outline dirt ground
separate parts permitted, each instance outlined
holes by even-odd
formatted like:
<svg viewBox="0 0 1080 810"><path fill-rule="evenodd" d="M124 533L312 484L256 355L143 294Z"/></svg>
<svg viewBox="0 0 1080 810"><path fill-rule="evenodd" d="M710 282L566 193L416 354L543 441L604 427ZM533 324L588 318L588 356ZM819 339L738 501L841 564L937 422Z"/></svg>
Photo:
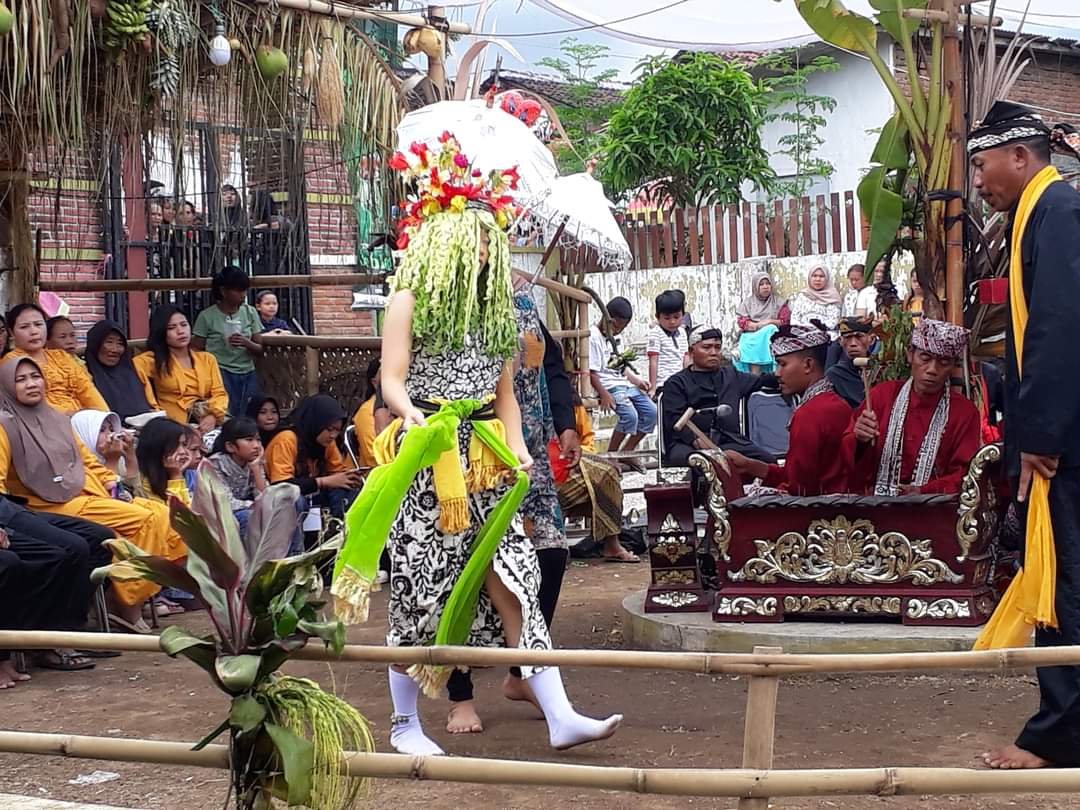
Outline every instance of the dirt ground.
<svg viewBox="0 0 1080 810"><path fill-rule="evenodd" d="M978 751L1012 737L1037 703L1034 676L802 677L781 682L775 765L784 768L900 766L971 766ZM621 710L627 719L612 741L560 754L547 747L544 725L530 707L505 702L497 694L502 672L489 669L475 673L486 733L456 738L444 732L446 703L424 701L421 711L428 732L452 754L568 763L654 767L739 767L742 745L745 678L595 669L565 670L569 694L579 708L599 716ZM0 694L5 729L194 741L219 722L227 706L195 666L160 655L130 653L102 661L91 673L34 672L33 682ZM0 792L144 809L195 810L221 808L226 789L225 773L206 770L0 754ZM576 805L591 808L735 808L736 800L656 797L573 789L509 788L386 780L373 785L370 806L529 808ZM568 571L553 637L562 647L623 648L618 606L625 595L646 584L647 567L597 563L575 563ZM1059 810L1080 807L1080 799L1070 796L777 799L772 806L792 810L835 808L997 810L1019 807ZM383 669L374 667L299 663L288 665L291 673L315 678L359 707L375 726L380 751L387 751L389 704ZM352 643L381 643L385 617L382 595L370 624L349 632ZM97 770L112 771L121 777L103 784L75 786L68 781ZM180 621L192 630L204 630L205 617L191 613Z"/></svg>

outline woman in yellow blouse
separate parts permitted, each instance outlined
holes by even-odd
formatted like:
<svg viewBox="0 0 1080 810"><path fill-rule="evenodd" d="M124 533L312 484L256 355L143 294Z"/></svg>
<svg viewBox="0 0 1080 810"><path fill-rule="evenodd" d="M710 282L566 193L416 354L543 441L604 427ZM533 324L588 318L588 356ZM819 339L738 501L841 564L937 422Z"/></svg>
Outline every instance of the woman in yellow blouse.
<svg viewBox="0 0 1080 810"><path fill-rule="evenodd" d="M228 412L228 397L217 361L210 353L190 349L191 329L184 312L173 306L164 306L155 310L151 319L147 344L149 350L134 358L134 366L141 380L152 385L159 405L169 418L184 424L188 423L188 412L199 399L208 402L209 413L199 424L200 432L205 433L222 424Z"/></svg>
<svg viewBox="0 0 1080 810"><path fill-rule="evenodd" d="M75 357L62 349L46 348L47 337L46 314L37 304L18 304L8 312L5 319L13 341L11 356L24 356L33 359L44 376L48 404L68 417L84 409L106 411L110 410L85 368Z"/></svg>
<svg viewBox="0 0 1080 810"><path fill-rule="evenodd" d="M375 407L380 381L380 361L377 357L369 364L366 374L367 392L368 396L358 409L353 419L360 460L364 467L373 467L377 466L374 450L375 439L379 432L376 424L375 413Z"/></svg>
<svg viewBox="0 0 1080 810"><path fill-rule="evenodd" d="M75 436L69 418L49 405L45 397L45 379L33 359L8 357L0 367L0 491L24 499L29 509L81 518L107 527L151 554L178 561L187 555L182 539L170 529L168 507L139 498L129 503L111 496L117 484L116 476L103 467L91 451ZM113 582L111 591L116 623L134 632L150 632L141 615L141 605L159 589L147 581Z"/></svg>

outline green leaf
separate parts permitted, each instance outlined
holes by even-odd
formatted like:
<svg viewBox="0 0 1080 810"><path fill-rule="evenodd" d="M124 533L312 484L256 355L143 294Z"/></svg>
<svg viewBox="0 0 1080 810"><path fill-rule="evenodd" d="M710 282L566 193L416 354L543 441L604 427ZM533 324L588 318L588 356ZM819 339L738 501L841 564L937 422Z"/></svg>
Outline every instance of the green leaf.
<svg viewBox="0 0 1080 810"><path fill-rule="evenodd" d="M260 665L257 680L261 681L279 669L293 652L306 646L306 638L294 637L292 638L275 640L262 651L260 657Z"/></svg>
<svg viewBox="0 0 1080 810"><path fill-rule="evenodd" d="M175 625L171 625L163 630L159 637L159 644L162 650L171 657L182 656L187 658L217 679L215 664L217 651L215 641L199 637Z"/></svg>
<svg viewBox="0 0 1080 810"><path fill-rule="evenodd" d="M314 568L335 556L340 549L342 539L338 537L310 551L289 558L265 562L250 580L245 591L245 600L251 615L262 616L268 611L273 600L293 583L296 570L309 566Z"/></svg>
<svg viewBox="0 0 1080 810"><path fill-rule="evenodd" d="M247 550L248 564L244 580L245 585L268 561L286 558L291 539L297 528L299 519L296 504L300 496L300 489L294 484L278 483L269 487L257 497L252 507L244 542Z"/></svg>
<svg viewBox="0 0 1080 810"><path fill-rule="evenodd" d="M279 637L286 637L291 635L296 631L299 621L299 616L290 600L283 604L275 616L275 631Z"/></svg>
<svg viewBox="0 0 1080 810"><path fill-rule="evenodd" d="M215 670L219 679L227 691L233 694L238 694L252 688L256 681L259 669L260 659L257 655L245 654L241 655L221 655L217 657L215 664Z"/></svg>
<svg viewBox="0 0 1080 810"><path fill-rule="evenodd" d="M240 570L236 559L230 556L212 533L206 520L196 514L177 499L173 498L170 505L172 525L185 541L189 554L188 568L191 572L191 558L196 557L204 563L206 571L192 572L197 579L202 575L208 575L211 582L228 591L238 587L240 578Z"/></svg>
<svg viewBox="0 0 1080 810"><path fill-rule="evenodd" d="M907 169L911 161L911 150L907 127L902 116L896 112L883 127L870 159L872 163L880 164L888 169L896 170Z"/></svg>
<svg viewBox="0 0 1080 810"><path fill-rule="evenodd" d="M301 620L298 624L298 631L322 639L326 644L336 655L340 655L345 645L345 631L344 624L340 621L311 621Z"/></svg>
<svg viewBox="0 0 1080 810"><path fill-rule="evenodd" d="M887 254L897 237L897 232L901 224L903 212L903 198L885 185L887 174L885 167L880 166L870 170L860 183L857 192L862 212L867 218L870 224L870 235L867 247L866 266L871 268Z"/></svg>
<svg viewBox="0 0 1080 810"><path fill-rule="evenodd" d="M312 788L312 774L314 767L314 747L312 743L284 727L267 722L265 727L276 748L281 761L284 778L288 786L288 804L292 806L309 804Z"/></svg>
<svg viewBox="0 0 1080 810"><path fill-rule="evenodd" d="M250 694L233 697L228 724L237 729L242 733L249 733L261 725L266 718L267 712L262 703Z"/></svg>
<svg viewBox="0 0 1080 810"><path fill-rule="evenodd" d="M877 33L874 22L868 18L850 11L838 0L796 0L796 5L803 18L815 33L824 41L846 50L866 53L867 46L876 48Z"/></svg>
<svg viewBox="0 0 1080 810"><path fill-rule="evenodd" d="M215 467L205 458L200 464L197 472L195 489L192 495L192 511L204 519L212 535L239 569L244 571L248 561L246 549L240 535L238 523L232 509L229 490L221 479Z"/></svg>
<svg viewBox="0 0 1080 810"><path fill-rule="evenodd" d="M876 19L879 25L897 42L902 42L903 34L900 18L902 11L910 9L925 9L928 4L928 0L869 0L870 5L878 12ZM914 20L907 22L907 30L912 31L919 24Z"/></svg>
<svg viewBox="0 0 1080 810"><path fill-rule="evenodd" d="M214 729L195 744L191 750L198 751L203 749L229 728L229 721L225 720Z"/></svg>

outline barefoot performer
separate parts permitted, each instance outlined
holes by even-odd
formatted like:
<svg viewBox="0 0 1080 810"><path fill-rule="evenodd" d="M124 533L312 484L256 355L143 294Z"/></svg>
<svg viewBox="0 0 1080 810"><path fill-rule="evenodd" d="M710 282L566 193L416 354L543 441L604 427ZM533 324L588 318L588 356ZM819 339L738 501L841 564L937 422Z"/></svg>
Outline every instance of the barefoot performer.
<svg viewBox="0 0 1080 810"><path fill-rule="evenodd" d="M995 210L1011 213L1009 284L1010 317L1007 352L1005 445L1008 471L1016 486L1026 533L1023 565L976 643L976 649L1026 646L1034 628L1036 646L1080 645L1080 365L1077 354L1060 343L1075 324L1075 302L1080 294L1080 196L1050 164L1049 129L1037 114L1020 105L999 101L970 135L968 147L974 172L974 185L985 202ZM982 755L989 767L1008 769L1080 765L1080 666L1038 668L1041 704L1014 744Z"/></svg>
<svg viewBox="0 0 1080 810"><path fill-rule="evenodd" d="M510 364L518 346L506 228L513 216L514 171L475 173L454 138L445 132L437 153L415 143L407 156L396 153L390 165L416 181L420 196L412 205L398 246L406 251L393 282L395 290L387 308L382 347L382 394L397 419L375 441L379 463L347 515L347 540L338 558L332 590L339 615L348 622L366 619L369 593L374 589L378 560L389 535L390 581L388 645L462 644L547 649L552 646L538 598L540 572L535 551L514 516L528 487L528 471L534 463L525 445ZM416 710L419 690L434 698L445 688L451 667L394 665L389 672L392 702L391 743L398 752L416 755L444 753L424 732ZM552 747L562 749L611 736L621 721L620 715L594 721L572 710L558 668L522 667L522 673L546 718Z"/></svg>

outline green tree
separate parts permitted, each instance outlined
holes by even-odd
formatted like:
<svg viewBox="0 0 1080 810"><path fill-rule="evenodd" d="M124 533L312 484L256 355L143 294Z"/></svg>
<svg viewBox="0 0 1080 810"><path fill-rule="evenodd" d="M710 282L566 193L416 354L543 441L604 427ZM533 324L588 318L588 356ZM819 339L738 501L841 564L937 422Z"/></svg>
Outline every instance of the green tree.
<svg viewBox="0 0 1080 810"><path fill-rule="evenodd" d="M768 188L774 176L759 135L766 115L768 90L739 66L711 53L692 53L670 60L659 57L647 58L638 67L639 78L610 119L604 136L600 167L601 177L616 196L644 186L655 203L679 206L735 203L741 199L740 187L746 180L761 188Z"/></svg>
<svg viewBox="0 0 1080 810"><path fill-rule="evenodd" d="M600 91L602 83L612 81L619 72L613 69L598 70L600 64L611 49L603 45L578 42L577 37L567 37L560 42L562 57L546 57L538 61L538 65L556 72L569 89L570 103L553 106L571 142L555 144L555 154L561 173L566 174L584 171L584 162L594 155L601 137L600 132L618 103L603 103Z"/></svg>
<svg viewBox="0 0 1080 810"><path fill-rule="evenodd" d="M798 49L786 49L763 57L754 66L768 73L763 82L768 91L768 112L765 117L765 123L779 122L788 125L777 143L779 148L773 153L788 156L795 170L790 177L773 183L771 191L775 197L803 197L816 181L827 179L834 173L834 166L816 154L824 142L821 132L827 122L823 114L834 111L837 101L830 96L806 92L808 81L813 74L836 71L839 67L836 60L828 56L818 56L806 64L800 64Z"/></svg>

